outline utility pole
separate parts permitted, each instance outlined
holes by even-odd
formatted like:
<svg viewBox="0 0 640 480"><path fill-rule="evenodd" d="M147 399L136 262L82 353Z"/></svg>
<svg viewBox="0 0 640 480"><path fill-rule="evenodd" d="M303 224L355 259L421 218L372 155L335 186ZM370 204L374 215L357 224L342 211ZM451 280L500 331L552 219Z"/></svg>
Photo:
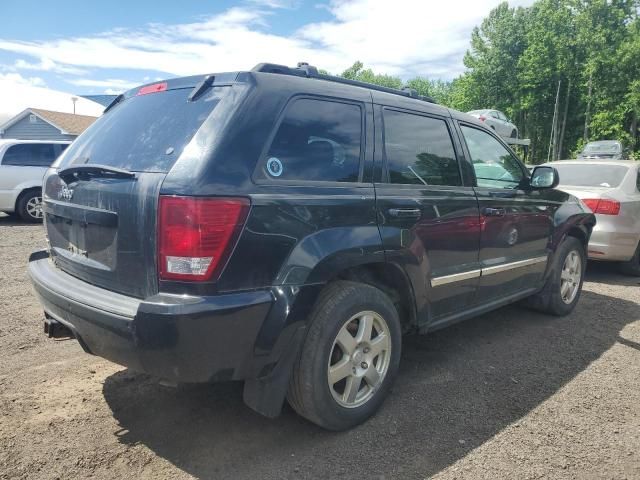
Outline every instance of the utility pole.
<svg viewBox="0 0 640 480"><path fill-rule="evenodd" d="M562 154L567 120L571 89L571 78L568 81L566 97L563 117L560 134L557 151L556 159L559 159Z"/></svg>
<svg viewBox="0 0 640 480"><path fill-rule="evenodd" d="M558 107L561 82L559 79L554 107L554 111L552 123L548 153L547 162L551 159L555 160L556 147L557 127ZM553 159L552 156L552 150L553 152Z"/></svg>
<svg viewBox="0 0 640 480"><path fill-rule="evenodd" d="M585 143L588 142L589 136L589 129L590 113L592 97L592 72L590 72L588 84L588 98L587 107L585 115L584 135L583 139Z"/></svg>

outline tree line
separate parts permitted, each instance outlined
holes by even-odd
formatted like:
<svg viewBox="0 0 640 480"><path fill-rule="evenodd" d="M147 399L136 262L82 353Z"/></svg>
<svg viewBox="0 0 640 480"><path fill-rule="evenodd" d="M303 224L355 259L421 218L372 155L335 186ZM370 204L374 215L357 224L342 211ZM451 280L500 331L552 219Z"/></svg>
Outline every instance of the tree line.
<svg viewBox="0 0 640 480"><path fill-rule="evenodd" d="M518 127L522 138L531 138L530 159L535 163L553 159L572 158L588 140L617 139L633 152L634 158L640 158L640 139L638 133L640 110L640 0L538 0L530 7L510 7L506 1L497 7L471 33L470 46L464 58L465 72L451 81L417 77L404 82L398 77L376 73L357 61L340 76L395 88L407 86L416 90L419 94L433 97L439 103L463 111L484 108L498 109L506 113Z"/></svg>

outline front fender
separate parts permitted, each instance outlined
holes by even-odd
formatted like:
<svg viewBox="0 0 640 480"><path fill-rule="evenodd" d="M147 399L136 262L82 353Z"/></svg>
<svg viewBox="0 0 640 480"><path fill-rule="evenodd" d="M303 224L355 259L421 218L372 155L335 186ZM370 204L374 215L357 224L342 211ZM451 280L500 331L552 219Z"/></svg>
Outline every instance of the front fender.
<svg viewBox="0 0 640 480"><path fill-rule="evenodd" d="M553 232L550 241L550 250L552 253L552 260L548 264L547 271L545 275L545 280L551 274L552 266L556 264L558 247L567 236L576 236L582 240L586 248L593 229L596 223L596 218L594 214L588 210L574 197L567 194L567 198L556 211L553 217Z"/></svg>

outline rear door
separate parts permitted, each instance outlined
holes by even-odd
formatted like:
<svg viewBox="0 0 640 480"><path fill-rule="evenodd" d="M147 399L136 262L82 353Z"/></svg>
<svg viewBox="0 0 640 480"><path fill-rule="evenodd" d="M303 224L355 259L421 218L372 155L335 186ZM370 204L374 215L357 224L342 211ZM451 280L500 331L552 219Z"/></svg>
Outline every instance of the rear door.
<svg viewBox="0 0 640 480"><path fill-rule="evenodd" d="M478 206L473 188L463 182L458 145L454 135L452 120L435 109L433 114L405 110L384 106L377 106L376 125L384 126L379 138L381 148L376 148L376 165L384 165L380 180L375 185L380 228L387 259L402 265L414 281L415 294L420 308L420 299L428 299L431 320L436 320L464 309L473 299L480 274L478 251L480 238Z"/></svg>
<svg viewBox="0 0 640 480"><path fill-rule="evenodd" d="M166 174L181 155L200 126L226 97L226 91L233 87L214 87L192 102L189 97L193 84L173 89L162 83L130 94L101 117L68 148L56 168L51 170L45 181L44 209L46 226L52 257L57 266L70 274L101 287L140 298L157 292L156 245L156 216L159 191ZM102 165L131 172L131 176L108 174L79 174L73 178L64 179L59 175L65 168L83 165ZM191 155L198 154L203 149L192 149Z"/></svg>
<svg viewBox="0 0 640 480"><path fill-rule="evenodd" d="M461 124L461 130L468 156L472 161L477 183L476 191L481 215L481 228L480 261L482 272L476 303L485 303L538 286L546 267L553 226L553 215L559 204L547 198L548 191L527 189L528 179L525 168L506 146L483 127Z"/></svg>

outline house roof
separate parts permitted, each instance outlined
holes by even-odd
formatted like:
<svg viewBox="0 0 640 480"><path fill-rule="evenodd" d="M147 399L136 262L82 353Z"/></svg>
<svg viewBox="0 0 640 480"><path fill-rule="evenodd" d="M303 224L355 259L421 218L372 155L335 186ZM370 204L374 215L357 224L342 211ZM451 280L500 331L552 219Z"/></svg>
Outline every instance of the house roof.
<svg viewBox="0 0 640 480"><path fill-rule="evenodd" d="M41 109L31 108L27 108L23 112L8 120L4 125L0 126L0 132L7 129L28 115L33 114L60 130L62 134L75 135L79 135L95 121L97 117Z"/></svg>
<svg viewBox="0 0 640 480"><path fill-rule="evenodd" d="M82 115L32 108L31 111L35 114L39 116L44 120L59 128L66 133L73 135L78 135L91 125L98 117Z"/></svg>

